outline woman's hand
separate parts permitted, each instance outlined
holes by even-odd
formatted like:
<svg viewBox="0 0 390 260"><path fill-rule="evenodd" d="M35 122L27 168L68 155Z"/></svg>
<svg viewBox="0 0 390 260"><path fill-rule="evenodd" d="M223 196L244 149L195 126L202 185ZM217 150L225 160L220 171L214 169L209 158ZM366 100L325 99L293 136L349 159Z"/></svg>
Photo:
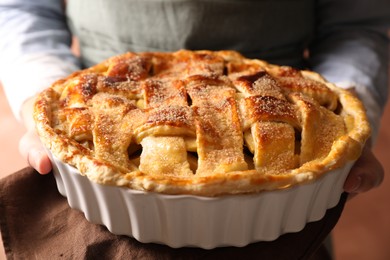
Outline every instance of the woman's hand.
<svg viewBox="0 0 390 260"><path fill-rule="evenodd" d="M344 190L349 193L350 193L350 197L357 195L359 193L365 192L380 185L382 183L384 176L384 170L382 165L375 156L370 148L366 146L363 150L361 157L360 157L352 168L345 182L344 186Z"/></svg>

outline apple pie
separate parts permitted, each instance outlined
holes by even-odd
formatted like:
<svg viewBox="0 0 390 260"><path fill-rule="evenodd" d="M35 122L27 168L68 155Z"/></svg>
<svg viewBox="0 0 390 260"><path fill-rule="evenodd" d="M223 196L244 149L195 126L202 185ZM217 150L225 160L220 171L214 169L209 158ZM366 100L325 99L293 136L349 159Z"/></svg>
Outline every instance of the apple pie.
<svg viewBox="0 0 390 260"><path fill-rule="evenodd" d="M40 93L35 103L34 114L38 134L45 145L54 156L63 162L72 166L92 181L99 184L126 187L135 190L149 191L167 194L186 194L208 196L231 194L256 193L267 190L278 190L317 180L329 172L357 159L370 133L370 129L363 105L353 94L328 82L317 73L285 66L273 65L261 60L246 58L234 51L181 51L166 53L159 52L127 53L110 58L90 68L75 72L66 78L57 81L49 88Z"/></svg>

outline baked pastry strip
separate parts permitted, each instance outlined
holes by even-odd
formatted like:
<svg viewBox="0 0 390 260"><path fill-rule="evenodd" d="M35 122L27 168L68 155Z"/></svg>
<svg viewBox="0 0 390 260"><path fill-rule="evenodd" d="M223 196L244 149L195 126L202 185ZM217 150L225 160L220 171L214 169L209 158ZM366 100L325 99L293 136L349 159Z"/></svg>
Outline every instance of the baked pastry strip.
<svg viewBox="0 0 390 260"><path fill-rule="evenodd" d="M238 112L238 107L235 98L236 90L229 85L223 80L204 76L191 79L191 84L186 87L192 100L192 104L196 122L197 146L197 152L199 157L198 164L197 175L202 176L217 173L246 170L248 166L244 159L243 146L243 139L240 118Z"/></svg>
<svg viewBox="0 0 390 260"><path fill-rule="evenodd" d="M185 176L194 175L187 160L187 153L186 146L183 135L187 135L191 133L192 118L191 111L187 104L187 100L184 87L180 81L161 80L148 80L143 84L145 103L148 115L144 131L138 136L142 136L142 140L138 140L141 144L143 149L140 158L140 170L149 174L168 174L176 176Z"/></svg>
<svg viewBox="0 0 390 260"><path fill-rule="evenodd" d="M93 133L93 137L95 157L114 165L126 171L133 171L139 169L129 160L128 149L132 141L132 133L131 129L135 126L130 126L133 119L132 113L129 112L137 109L135 103L123 98L104 93L99 93L94 96L94 104L98 105L93 107L94 116Z"/></svg>

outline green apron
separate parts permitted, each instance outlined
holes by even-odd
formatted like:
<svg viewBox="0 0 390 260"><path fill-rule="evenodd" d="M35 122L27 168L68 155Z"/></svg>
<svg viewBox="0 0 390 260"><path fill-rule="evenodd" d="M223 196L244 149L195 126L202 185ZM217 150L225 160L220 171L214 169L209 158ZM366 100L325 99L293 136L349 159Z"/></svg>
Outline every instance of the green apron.
<svg viewBox="0 0 390 260"><path fill-rule="evenodd" d="M174 51L180 49L206 49L210 50L233 49L241 52L246 56L252 58L261 58L273 63L302 67L303 63L303 52L310 40L314 29L314 0L178 0L67 0L67 14L69 26L74 35L78 37L81 49L81 59L85 67L93 65L111 56L130 51L138 52L143 51Z"/></svg>

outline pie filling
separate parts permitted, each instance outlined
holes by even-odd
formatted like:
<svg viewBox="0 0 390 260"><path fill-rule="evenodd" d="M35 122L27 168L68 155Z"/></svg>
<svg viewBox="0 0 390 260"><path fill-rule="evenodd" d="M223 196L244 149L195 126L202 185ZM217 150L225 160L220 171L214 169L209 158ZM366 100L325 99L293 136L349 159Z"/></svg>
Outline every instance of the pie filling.
<svg viewBox="0 0 390 260"><path fill-rule="evenodd" d="M346 113L337 92L328 87L326 82L320 77L309 76L294 68L271 65L262 61L246 59L234 52L180 51L173 53L129 53L115 57L93 67L73 74L66 79L58 81L51 87L53 91L50 103L50 126L56 135L75 143L97 161L107 163L124 172L141 172L147 175L186 178L193 176L211 176L222 173L255 171L260 174L282 174L298 168L305 164L328 156L335 142L347 134Z"/></svg>

